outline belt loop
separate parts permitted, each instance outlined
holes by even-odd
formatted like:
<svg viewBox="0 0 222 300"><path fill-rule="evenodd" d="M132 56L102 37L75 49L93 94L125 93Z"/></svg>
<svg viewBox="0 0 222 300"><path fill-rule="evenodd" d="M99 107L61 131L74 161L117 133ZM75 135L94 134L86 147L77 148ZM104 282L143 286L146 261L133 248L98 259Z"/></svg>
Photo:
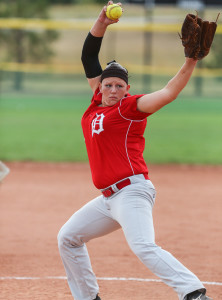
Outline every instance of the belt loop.
<svg viewBox="0 0 222 300"><path fill-rule="evenodd" d="M123 188L131 184L136 183L138 182L138 178L147 180L148 179L149 181L149 178L147 174L137 174L139 175L134 175L123 179L106 188L101 190L102 194L106 197L109 197Z"/></svg>
<svg viewBox="0 0 222 300"><path fill-rule="evenodd" d="M111 187L114 192L115 193L119 191L119 190L116 184L112 184L114 185L111 185Z"/></svg>

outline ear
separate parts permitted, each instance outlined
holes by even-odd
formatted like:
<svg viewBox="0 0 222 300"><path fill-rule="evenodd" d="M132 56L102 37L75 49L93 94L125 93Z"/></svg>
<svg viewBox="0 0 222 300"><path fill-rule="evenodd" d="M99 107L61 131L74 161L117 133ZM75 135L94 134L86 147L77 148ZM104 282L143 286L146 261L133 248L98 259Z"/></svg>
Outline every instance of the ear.
<svg viewBox="0 0 222 300"><path fill-rule="evenodd" d="M130 88L130 85L127 85L127 89L126 87L127 93L128 93ZM127 94L125 95L126 97L127 95Z"/></svg>

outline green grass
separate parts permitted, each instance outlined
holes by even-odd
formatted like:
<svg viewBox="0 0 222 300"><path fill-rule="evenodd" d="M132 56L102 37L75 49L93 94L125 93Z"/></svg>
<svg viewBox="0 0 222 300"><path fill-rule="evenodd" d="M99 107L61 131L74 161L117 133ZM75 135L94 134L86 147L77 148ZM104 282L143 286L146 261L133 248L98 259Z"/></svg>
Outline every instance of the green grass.
<svg viewBox="0 0 222 300"><path fill-rule="evenodd" d="M71 96L35 97L24 94L20 96L6 95L0 99L0 159L6 161L18 161L22 160L43 161L87 161L87 155L81 128L81 117L84 111L88 107L90 97L84 96L79 96L78 101ZM148 125L145 133L146 145L144 156L145 160L150 163L180 163L203 164L222 164L222 141L221 137L222 121L222 101L218 98L211 99L207 98L199 100L192 98L179 97L180 98L148 118Z"/></svg>
<svg viewBox="0 0 222 300"><path fill-rule="evenodd" d="M1 109L0 116L0 133L1 137L0 152L1 159L6 160L23 160L46 161L53 161L86 160L86 152L81 130L81 117L82 113L86 107L86 100L85 103L75 101L71 98L53 97L48 97L45 99L24 97L20 99L16 99L6 97L0 100L0 105Z"/></svg>
<svg viewBox="0 0 222 300"><path fill-rule="evenodd" d="M222 159L221 155L222 151L222 138L221 140L222 120L221 116L222 108L222 100L212 99L201 101L190 99L182 99L171 104L167 107L164 108L151 117L148 124L148 129L146 133L147 146L144 155L147 160L153 163L179 163L202 164L222 164Z"/></svg>

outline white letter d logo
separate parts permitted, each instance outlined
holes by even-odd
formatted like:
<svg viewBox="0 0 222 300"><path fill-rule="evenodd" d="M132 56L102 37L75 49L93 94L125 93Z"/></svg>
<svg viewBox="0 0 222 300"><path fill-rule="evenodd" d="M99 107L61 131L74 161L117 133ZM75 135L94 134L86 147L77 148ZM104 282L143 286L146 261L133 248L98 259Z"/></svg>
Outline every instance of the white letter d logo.
<svg viewBox="0 0 222 300"><path fill-rule="evenodd" d="M96 117L93 119L92 124L92 137L94 133L98 134L99 135L103 130L104 132L103 125L103 121L104 117L105 117L103 113L101 114L96 114Z"/></svg>

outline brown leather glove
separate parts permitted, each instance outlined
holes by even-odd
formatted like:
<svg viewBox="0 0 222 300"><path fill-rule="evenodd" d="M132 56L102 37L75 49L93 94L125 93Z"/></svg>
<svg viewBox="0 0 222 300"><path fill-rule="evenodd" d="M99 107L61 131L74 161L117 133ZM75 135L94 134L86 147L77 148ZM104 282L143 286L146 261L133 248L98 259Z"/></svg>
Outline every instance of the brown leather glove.
<svg viewBox="0 0 222 300"><path fill-rule="evenodd" d="M196 15L196 16L192 14L188 14L185 18L181 31L181 35L180 37L182 41L182 45L184 46L185 57L192 58L196 60L200 60L207 56L210 50L213 41L217 26L217 21L220 15L219 13L215 22L204 21Z"/></svg>

